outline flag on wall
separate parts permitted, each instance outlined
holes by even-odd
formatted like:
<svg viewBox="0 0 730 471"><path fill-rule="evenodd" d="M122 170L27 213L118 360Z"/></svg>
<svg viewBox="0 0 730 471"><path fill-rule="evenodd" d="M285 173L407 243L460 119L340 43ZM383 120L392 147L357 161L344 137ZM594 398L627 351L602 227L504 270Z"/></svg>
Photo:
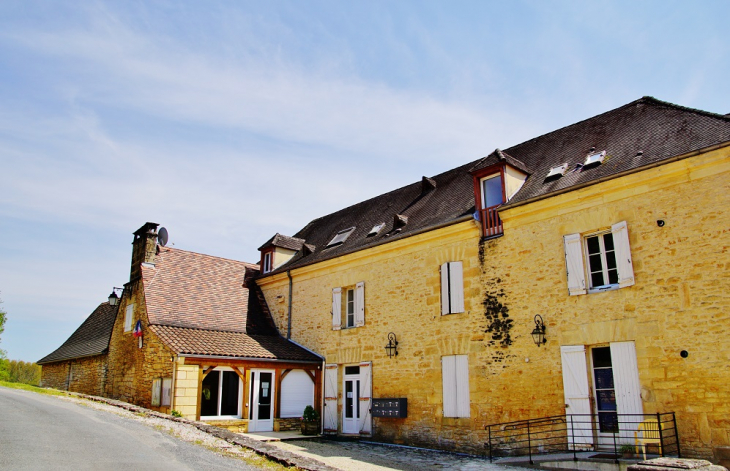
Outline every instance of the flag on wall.
<svg viewBox="0 0 730 471"><path fill-rule="evenodd" d="M140 337L143 335L142 331L142 327L141 320L138 320L133 331L134 338L135 337Z"/></svg>

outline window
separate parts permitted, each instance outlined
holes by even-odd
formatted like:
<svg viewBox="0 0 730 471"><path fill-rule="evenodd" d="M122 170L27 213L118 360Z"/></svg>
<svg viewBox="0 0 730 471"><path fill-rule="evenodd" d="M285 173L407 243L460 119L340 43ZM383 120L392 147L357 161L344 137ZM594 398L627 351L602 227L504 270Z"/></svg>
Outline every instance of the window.
<svg viewBox="0 0 730 471"><path fill-rule="evenodd" d="M468 360L466 355L442 356L442 374L443 396L443 417L459 417L466 418L470 417L469 373L468 370Z"/></svg>
<svg viewBox="0 0 730 471"><path fill-rule="evenodd" d="M263 273L267 273L271 271L272 269L272 252L268 252L263 255L263 268L262 266Z"/></svg>
<svg viewBox="0 0 730 471"><path fill-rule="evenodd" d="M501 174L496 174L483 178L481 181L482 197L482 208L485 209L501 204L503 201L503 189Z"/></svg>
<svg viewBox="0 0 730 471"><path fill-rule="evenodd" d="M456 262L447 262L441 265L441 289L442 315L457 313L461 313L465 312L464 303L463 276L463 270L462 261Z"/></svg>
<svg viewBox="0 0 730 471"><path fill-rule="evenodd" d="M364 282L359 282L352 288L334 288L332 291L332 322L333 330L340 330L344 324L344 328L359 327L365 325L364 306Z"/></svg>
<svg viewBox="0 0 730 471"><path fill-rule="evenodd" d="M568 166L567 162L557 166L551 167L550 171L546 177L546 179L549 179L554 177L558 178L563 176L566 173Z"/></svg>
<svg viewBox="0 0 730 471"><path fill-rule="evenodd" d="M602 151L600 152L595 152L588 155L583 165L584 167L602 163L604 160L606 155L606 151Z"/></svg>
<svg viewBox="0 0 730 471"><path fill-rule="evenodd" d="M612 225L610 230L589 233L584 235L578 234L572 234L564 236L564 242L569 295L579 295L621 288L634 285L634 276L626 221ZM589 281L586 287L586 276Z"/></svg>
<svg viewBox="0 0 730 471"><path fill-rule="evenodd" d="M126 308L125 314L124 327L124 332L128 332L132 331L133 318L134 304L128 304Z"/></svg>
<svg viewBox="0 0 730 471"><path fill-rule="evenodd" d="M366 237L370 237L378 234L382 229L385 225L384 221L383 223L376 224L367 235Z"/></svg>
<svg viewBox="0 0 730 471"><path fill-rule="evenodd" d="M349 236L356 227L352 227L338 232L335 236L327 245L328 248L333 246L342 244Z"/></svg>
<svg viewBox="0 0 730 471"><path fill-rule="evenodd" d="M236 373L230 370L221 368L216 368L205 376L202 382L201 395L201 417L217 417L240 418L241 391L242 391L240 378Z"/></svg>

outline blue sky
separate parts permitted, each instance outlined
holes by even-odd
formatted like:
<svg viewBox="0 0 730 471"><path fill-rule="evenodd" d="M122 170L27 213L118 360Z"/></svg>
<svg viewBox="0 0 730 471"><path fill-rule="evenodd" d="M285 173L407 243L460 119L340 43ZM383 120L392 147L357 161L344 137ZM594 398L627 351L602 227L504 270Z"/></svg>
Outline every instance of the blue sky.
<svg viewBox="0 0 730 471"><path fill-rule="evenodd" d="M415 1L61 2L9 0L0 2L0 298L9 318L0 345L10 358L35 361L58 347L112 290L128 281L132 232L148 220L166 226L175 247L244 261L258 261L257 247L276 232L291 235L311 219L507 147L648 95L667 101L724 114L730 112L730 35L727 24L729 1Z"/></svg>

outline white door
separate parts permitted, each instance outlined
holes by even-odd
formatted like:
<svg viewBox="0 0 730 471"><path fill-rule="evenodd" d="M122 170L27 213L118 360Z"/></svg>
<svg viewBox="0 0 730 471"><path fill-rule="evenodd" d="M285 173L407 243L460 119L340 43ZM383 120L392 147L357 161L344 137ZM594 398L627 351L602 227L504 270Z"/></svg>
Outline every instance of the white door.
<svg viewBox="0 0 730 471"><path fill-rule="evenodd" d="M634 341L610 343L610 347L617 405L617 411L620 417L623 417L619 433L622 439L633 440L639 422L643 421L643 404L641 398L641 388L639 378L637 360Z"/></svg>
<svg viewBox="0 0 730 471"><path fill-rule="evenodd" d="M344 367L343 402L343 423L342 432L345 434L357 434L360 432L361 414L360 405L361 389L360 365Z"/></svg>
<svg viewBox="0 0 730 471"><path fill-rule="evenodd" d="M358 428L360 434L372 434L372 418L371 414L372 392L372 363L368 362L360 363L360 405L360 422Z"/></svg>
<svg viewBox="0 0 730 471"><path fill-rule="evenodd" d="M249 432L258 432L273 431L274 401L274 386L275 370L251 370L250 389L250 403Z"/></svg>
<svg viewBox="0 0 730 471"><path fill-rule="evenodd" d="M593 441L591 415L592 411L590 402L586 359L585 346L561 346L562 371L563 379L566 414L568 418L568 435L573 437L569 443L578 449L592 449Z"/></svg>

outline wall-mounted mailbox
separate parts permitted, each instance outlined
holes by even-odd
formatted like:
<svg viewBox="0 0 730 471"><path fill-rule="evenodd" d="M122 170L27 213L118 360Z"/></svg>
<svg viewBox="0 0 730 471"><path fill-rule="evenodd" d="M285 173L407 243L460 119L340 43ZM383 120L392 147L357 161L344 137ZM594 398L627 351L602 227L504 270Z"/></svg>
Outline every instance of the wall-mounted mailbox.
<svg viewBox="0 0 730 471"><path fill-rule="evenodd" d="M379 399L372 399L372 416L374 417L407 418L407 398L383 398Z"/></svg>

